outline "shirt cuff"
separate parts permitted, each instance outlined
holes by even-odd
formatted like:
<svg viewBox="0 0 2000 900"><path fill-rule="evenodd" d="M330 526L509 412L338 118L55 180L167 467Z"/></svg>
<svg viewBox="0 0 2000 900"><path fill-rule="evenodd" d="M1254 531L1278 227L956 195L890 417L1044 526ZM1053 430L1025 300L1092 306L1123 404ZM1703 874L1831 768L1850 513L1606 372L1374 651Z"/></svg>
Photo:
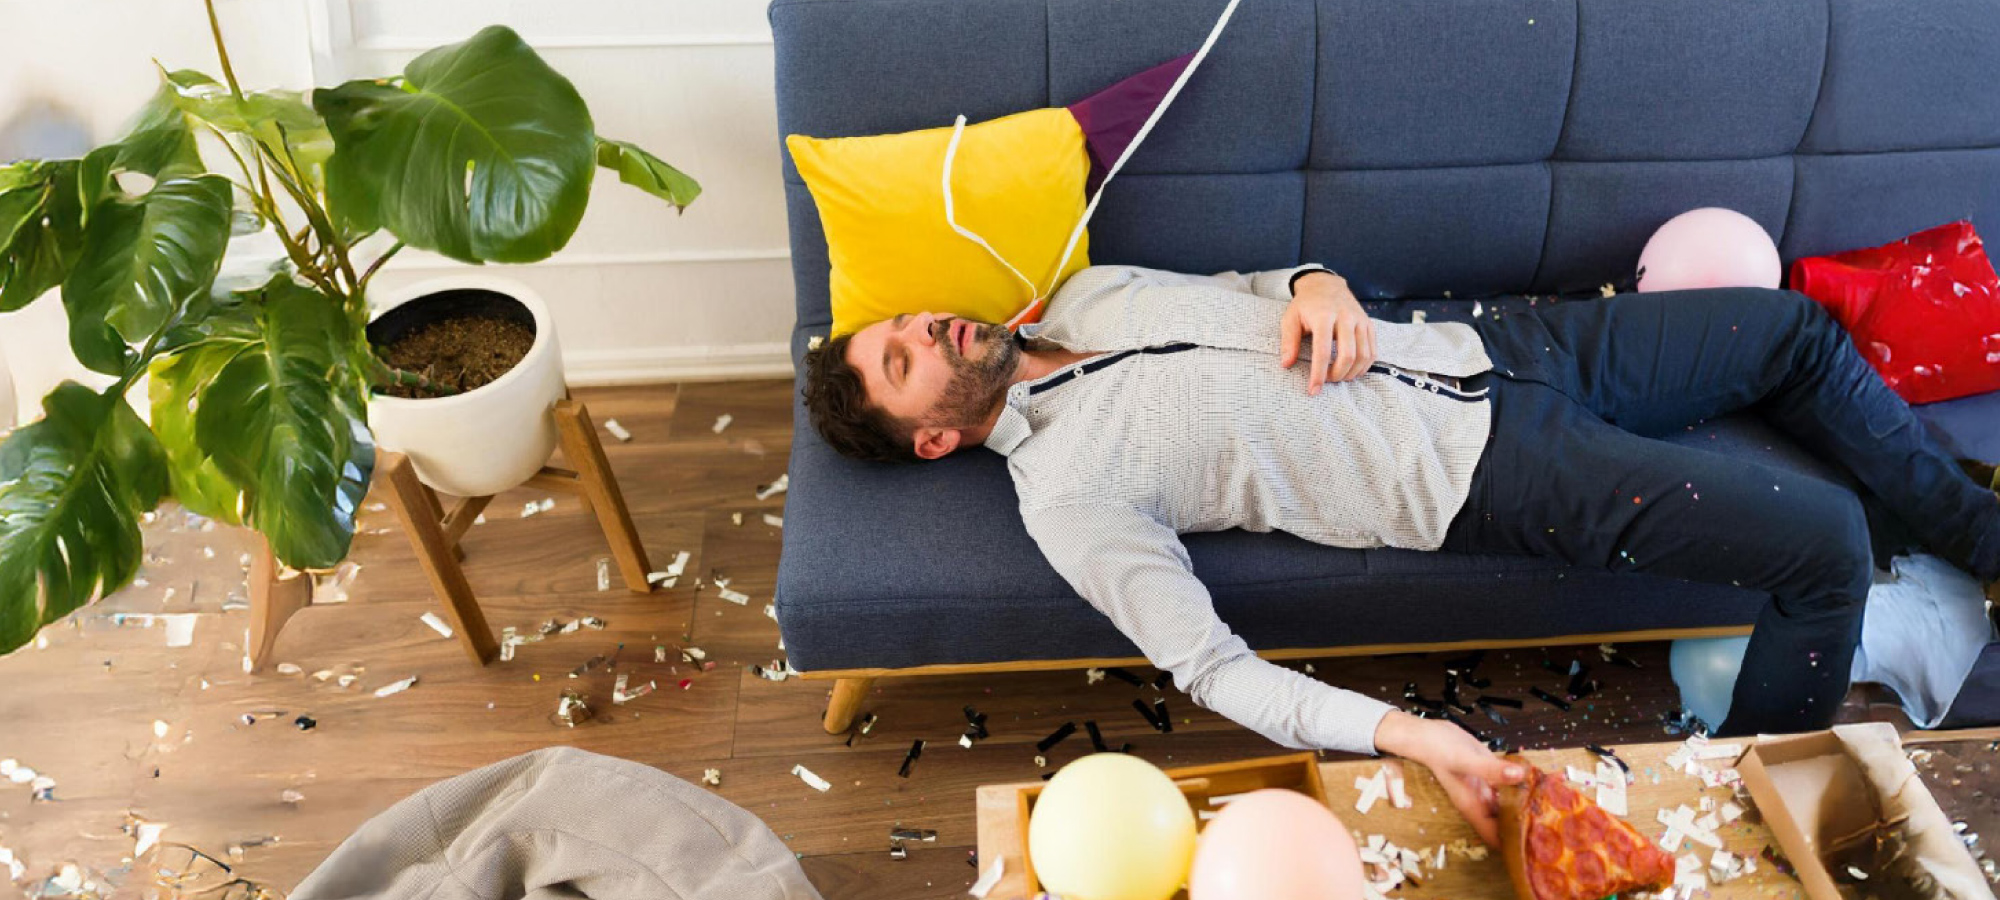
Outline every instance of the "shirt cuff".
<svg viewBox="0 0 2000 900"><path fill-rule="evenodd" d="M1252 292L1265 298L1288 303L1293 297L1291 289L1297 278L1314 271L1332 271L1324 265L1309 264L1287 269L1280 269L1258 272L1251 276Z"/></svg>

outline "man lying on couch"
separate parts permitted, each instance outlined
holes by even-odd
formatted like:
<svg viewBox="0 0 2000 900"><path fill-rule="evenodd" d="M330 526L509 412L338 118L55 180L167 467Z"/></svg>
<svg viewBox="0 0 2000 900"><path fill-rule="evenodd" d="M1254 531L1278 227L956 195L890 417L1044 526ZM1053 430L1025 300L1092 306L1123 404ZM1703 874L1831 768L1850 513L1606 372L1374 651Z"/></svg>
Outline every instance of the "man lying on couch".
<svg viewBox="0 0 2000 900"><path fill-rule="evenodd" d="M1321 267L1204 277L1127 267L1093 267L1074 275L1050 303L1045 321L1019 330L935 314L901 315L811 351L805 397L813 425L837 451L862 459L918 462L980 444L1007 456L1026 526L1054 568L1199 703L1287 747L1394 753L1423 762L1438 774L1454 803L1490 842L1494 832L1492 785L1520 777L1467 733L1445 721L1420 719L1260 659L1218 618L1177 534L1225 529L1280 530L1326 545L1551 555L1582 564L1768 590L1721 733L1787 732L1828 726L1845 693L1874 563L1861 503L1852 492L1808 475L1647 438L1755 404L1799 442L1845 465L1938 553L1989 583L2000 578L2000 495L1970 479L1857 354L1848 335L1808 297L1787 291L1734 289L1627 295L1470 324L1371 321L1340 277Z"/></svg>

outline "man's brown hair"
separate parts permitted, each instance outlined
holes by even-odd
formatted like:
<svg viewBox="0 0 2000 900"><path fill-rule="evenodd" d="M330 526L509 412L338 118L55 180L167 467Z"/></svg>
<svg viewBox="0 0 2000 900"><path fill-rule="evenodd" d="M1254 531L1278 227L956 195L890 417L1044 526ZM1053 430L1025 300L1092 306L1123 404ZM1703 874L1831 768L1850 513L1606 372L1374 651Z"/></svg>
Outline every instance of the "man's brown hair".
<svg viewBox="0 0 2000 900"><path fill-rule="evenodd" d="M802 394L811 425L832 448L846 457L875 462L912 463L921 461L913 446L914 425L892 416L869 399L861 373L847 362L846 355L852 334L825 339L820 346L805 353L806 378Z"/></svg>

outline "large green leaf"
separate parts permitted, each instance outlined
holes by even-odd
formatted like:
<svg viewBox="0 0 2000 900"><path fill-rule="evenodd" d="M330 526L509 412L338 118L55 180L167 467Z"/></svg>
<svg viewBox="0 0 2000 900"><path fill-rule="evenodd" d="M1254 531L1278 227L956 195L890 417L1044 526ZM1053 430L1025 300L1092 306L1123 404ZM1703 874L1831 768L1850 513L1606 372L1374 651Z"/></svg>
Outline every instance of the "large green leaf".
<svg viewBox="0 0 2000 900"><path fill-rule="evenodd" d="M41 626L126 583L136 571L143 553L138 516L158 503L167 486L166 459L152 433L122 398L66 382L44 398L44 418L15 432L0 448L0 653L27 643Z"/></svg>
<svg viewBox="0 0 2000 900"><path fill-rule="evenodd" d="M216 374L246 346L243 342L221 341L200 344L182 353L154 360L150 367L149 394L152 410L151 425L167 456L172 493L183 506L199 514L233 524L241 524L239 503L243 492L199 445L195 433L198 396L211 384Z"/></svg>
<svg viewBox="0 0 2000 900"><path fill-rule="evenodd" d="M373 446L361 417L362 399L345 364L352 331L339 304L281 276L257 292L249 304L257 326L255 337L231 356L195 396L195 439L229 480L244 489L248 523L267 537L279 559L297 568L329 568L344 559L352 539L355 517L373 467Z"/></svg>
<svg viewBox="0 0 2000 900"><path fill-rule="evenodd" d="M245 93L240 99L225 86L206 75L192 70L162 71L163 91L183 115L228 134L245 135L263 144L282 159L295 163L310 185L316 186L323 181L322 165L333 152L333 143L324 121L299 92L277 90Z"/></svg>
<svg viewBox="0 0 2000 900"><path fill-rule="evenodd" d="M186 115L179 105L179 95L168 74L160 86L139 112L132 125L118 143L115 168L149 175L162 180L175 176L197 174L205 171L193 131ZM173 73L197 76L199 73Z"/></svg>
<svg viewBox="0 0 2000 900"><path fill-rule="evenodd" d="M314 92L313 105L326 119L337 149L328 164L328 191L334 207L359 232L385 227L407 244L464 261L530 262L546 258L569 241L585 209L596 147L587 106L569 82L548 66L510 29L493 25L464 42L430 50L408 64L404 82L358 81Z"/></svg>
<svg viewBox="0 0 2000 900"><path fill-rule="evenodd" d="M83 249L62 287L72 326L72 347L81 362L100 372L121 373L124 343L147 340L183 305L206 292L218 272L230 230L231 184L219 175L162 181L142 198L112 197L100 203L84 233ZM106 332L113 329L122 341L107 340Z"/></svg>
<svg viewBox="0 0 2000 900"><path fill-rule="evenodd" d="M82 233L81 192L78 187L78 161L69 160L53 162L26 162L0 168L0 313L22 308L65 279L78 252Z"/></svg>
<svg viewBox="0 0 2000 900"><path fill-rule="evenodd" d="M648 152L628 142L598 138L596 158L599 166L618 172L622 181L670 202L678 210L683 210L699 196L702 188L696 181Z"/></svg>

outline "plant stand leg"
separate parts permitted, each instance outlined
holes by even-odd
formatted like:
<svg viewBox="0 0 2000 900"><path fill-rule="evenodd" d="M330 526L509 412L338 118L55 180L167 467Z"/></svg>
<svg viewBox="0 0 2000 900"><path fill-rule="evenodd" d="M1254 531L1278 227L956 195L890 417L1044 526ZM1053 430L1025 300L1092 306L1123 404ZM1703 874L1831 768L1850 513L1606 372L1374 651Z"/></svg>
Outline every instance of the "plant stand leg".
<svg viewBox="0 0 2000 900"><path fill-rule="evenodd" d="M380 453L378 471L386 477L390 488L389 499L410 537L417 556L427 575L462 646L476 665L484 665L498 656L498 646L453 550L457 542L448 537L447 526L435 493L420 481L405 455L391 451ZM465 515L467 504L453 512L460 520L469 522L471 515Z"/></svg>
<svg viewBox="0 0 2000 900"><path fill-rule="evenodd" d="M274 646L283 627L294 614L312 603L313 578L301 572L289 578L280 578L280 567L267 540L259 536L259 547L254 555L249 579L251 620L249 640L246 648L251 674L262 672L270 663Z"/></svg>
<svg viewBox="0 0 2000 900"><path fill-rule="evenodd" d="M824 730L830 734L842 734L849 729L857 716L874 679L870 678L840 678L835 682L830 703L823 722Z"/></svg>
<svg viewBox="0 0 2000 900"><path fill-rule="evenodd" d="M638 593L650 593L653 587L648 580L650 564L614 475L609 465L585 405L571 398L556 402L554 412L565 458L575 469L575 483L579 494L596 514L629 590Z"/></svg>

